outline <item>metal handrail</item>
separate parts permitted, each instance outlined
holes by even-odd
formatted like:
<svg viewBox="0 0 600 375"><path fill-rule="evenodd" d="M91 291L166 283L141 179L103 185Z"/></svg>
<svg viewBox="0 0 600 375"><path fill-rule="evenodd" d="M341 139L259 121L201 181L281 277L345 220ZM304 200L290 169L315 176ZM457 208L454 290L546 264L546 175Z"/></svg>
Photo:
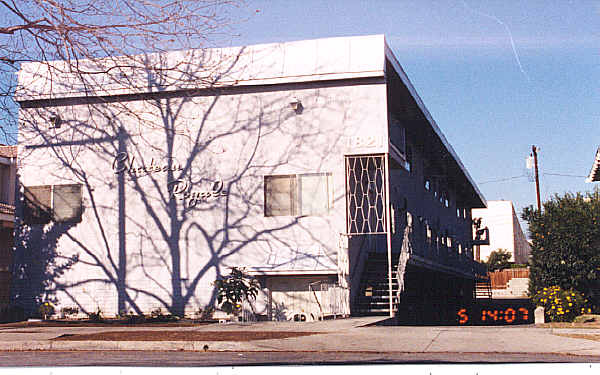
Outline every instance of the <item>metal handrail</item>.
<svg viewBox="0 0 600 375"><path fill-rule="evenodd" d="M16 206L5 203L0 202L0 213L8 214L10 215L14 215L15 213L15 207Z"/></svg>

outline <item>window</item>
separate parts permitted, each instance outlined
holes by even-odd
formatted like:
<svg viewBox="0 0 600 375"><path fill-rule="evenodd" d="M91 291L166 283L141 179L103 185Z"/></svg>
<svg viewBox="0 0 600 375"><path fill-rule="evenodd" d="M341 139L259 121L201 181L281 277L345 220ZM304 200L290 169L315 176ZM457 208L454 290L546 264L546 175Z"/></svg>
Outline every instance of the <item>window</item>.
<svg viewBox="0 0 600 375"><path fill-rule="evenodd" d="M405 129L401 122L393 117L391 117L389 132L390 130L390 140L393 145L403 154L405 153L406 143L406 134Z"/></svg>
<svg viewBox="0 0 600 375"><path fill-rule="evenodd" d="M51 222L51 186L33 186L24 188L24 220L26 224L45 224Z"/></svg>
<svg viewBox="0 0 600 375"><path fill-rule="evenodd" d="M271 176L265 176L264 180L265 184L265 201L264 206L265 212L265 216L319 216L328 214L332 206L331 173L316 173L312 174L285 175Z"/></svg>
<svg viewBox="0 0 600 375"><path fill-rule="evenodd" d="M46 224L52 221L64 223L76 223L81 222L82 210L82 190L80 184L69 184L67 185L55 185L35 186L25 187L24 200L24 220L26 224Z"/></svg>
<svg viewBox="0 0 600 375"><path fill-rule="evenodd" d="M265 216L276 216L295 215L296 209L295 204L296 200L296 181L295 176L265 176Z"/></svg>

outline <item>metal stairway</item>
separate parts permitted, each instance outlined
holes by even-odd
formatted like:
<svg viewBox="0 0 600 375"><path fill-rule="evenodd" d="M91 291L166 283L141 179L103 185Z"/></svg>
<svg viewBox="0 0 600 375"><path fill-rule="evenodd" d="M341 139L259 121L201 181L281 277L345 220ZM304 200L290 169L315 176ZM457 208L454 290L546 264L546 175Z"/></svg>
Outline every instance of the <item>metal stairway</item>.
<svg viewBox="0 0 600 375"><path fill-rule="evenodd" d="M489 276L485 277L482 277L476 280L474 291L474 299L492 299L492 292L491 281Z"/></svg>
<svg viewBox="0 0 600 375"><path fill-rule="evenodd" d="M360 294L358 298L358 314L362 316L366 316L389 315L389 297L387 253L370 253L367 258L364 270L361 277L360 290ZM397 264L399 254L392 254L392 271L393 305L396 306L396 293L398 289L397 274Z"/></svg>

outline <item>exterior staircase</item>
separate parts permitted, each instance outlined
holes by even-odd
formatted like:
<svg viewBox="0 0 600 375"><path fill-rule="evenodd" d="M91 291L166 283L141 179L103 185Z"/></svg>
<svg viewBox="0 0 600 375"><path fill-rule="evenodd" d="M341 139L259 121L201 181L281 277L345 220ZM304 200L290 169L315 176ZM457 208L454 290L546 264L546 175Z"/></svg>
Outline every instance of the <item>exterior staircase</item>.
<svg viewBox="0 0 600 375"><path fill-rule="evenodd" d="M477 299L492 299L492 289L491 282L489 277L484 277L486 278L481 278L476 281L475 285L474 294L474 298Z"/></svg>
<svg viewBox="0 0 600 375"><path fill-rule="evenodd" d="M358 298L358 315L365 316L389 315L389 297L387 253L370 253L367 258L364 270L362 274L360 286L360 294ZM398 289L397 272L398 253L392 255L392 271L393 303L396 307L396 294Z"/></svg>

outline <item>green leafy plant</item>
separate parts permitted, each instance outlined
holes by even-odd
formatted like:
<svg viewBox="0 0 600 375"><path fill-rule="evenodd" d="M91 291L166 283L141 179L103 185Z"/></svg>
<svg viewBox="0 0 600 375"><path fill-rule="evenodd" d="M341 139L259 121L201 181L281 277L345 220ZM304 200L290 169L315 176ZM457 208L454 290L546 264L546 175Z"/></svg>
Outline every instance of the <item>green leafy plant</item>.
<svg viewBox="0 0 600 375"><path fill-rule="evenodd" d="M87 313L88 317L89 320L93 322L102 322L103 320L102 312L100 308L98 307L96 311L97 312L93 312Z"/></svg>
<svg viewBox="0 0 600 375"><path fill-rule="evenodd" d="M163 313L163 309L159 307L152 311L151 310L150 319L151 320L155 322L170 322L179 320L179 317L169 313Z"/></svg>
<svg viewBox="0 0 600 375"><path fill-rule="evenodd" d="M55 309L51 302L46 301L39 306L38 310L41 316L44 320L51 316L55 313Z"/></svg>
<svg viewBox="0 0 600 375"><path fill-rule="evenodd" d="M555 322L571 322L579 315L591 312L591 308L587 307L587 302L580 292L572 290L564 290L558 286L552 286L543 288L531 298L535 305L544 307L545 316L548 321Z"/></svg>
<svg viewBox="0 0 600 375"><path fill-rule="evenodd" d="M486 262L487 267L489 272L493 272L499 270L510 268L510 260L512 253L504 249L498 249L491 252Z"/></svg>
<svg viewBox="0 0 600 375"><path fill-rule="evenodd" d="M225 276L221 279L217 279L214 283L217 289L217 302L221 305L220 308L224 311L230 314L239 312L241 308L241 304L244 299L249 300L254 300L258 293L260 286L257 280L245 274L244 269L232 266L230 275Z"/></svg>
<svg viewBox="0 0 600 375"><path fill-rule="evenodd" d="M75 315L79 313L79 308L77 307L63 307L61 310L61 314L64 316Z"/></svg>
<svg viewBox="0 0 600 375"><path fill-rule="evenodd" d="M196 312L195 314L198 319L204 321L212 319L213 314L215 310L215 308L211 306L208 305L203 308L199 308Z"/></svg>
<svg viewBox="0 0 600 375"><path fill-rule="evenodd" d="M146 322L147 318L145 315L141 314L129 314L127 317L127 324L141 324Z"/></svg>
<svg viewBox="0 0 600 375"><path fill-rule="evenodd" d="M530 270L529 295L533 296L539 292L545 287L558 285L564 290L574 289L581 293L591 304L592 312L600 308L600 191L596 188L594 192L583 194L579 193L575 194L568 193L562 196L557 195L548 201L544 202L541 212L532 206L524 208L522 218L528 222L532 248L531 257L529 262Z"/></svg>
<svg viewBox="0 0 600 375"><path fill-rule="evenodd" d="M125 319L127 324L136 324L145 323L146 321L146 316L142 314L136 314L130 311L124 310L119 313L117 317L120 318Z"/></svg>

